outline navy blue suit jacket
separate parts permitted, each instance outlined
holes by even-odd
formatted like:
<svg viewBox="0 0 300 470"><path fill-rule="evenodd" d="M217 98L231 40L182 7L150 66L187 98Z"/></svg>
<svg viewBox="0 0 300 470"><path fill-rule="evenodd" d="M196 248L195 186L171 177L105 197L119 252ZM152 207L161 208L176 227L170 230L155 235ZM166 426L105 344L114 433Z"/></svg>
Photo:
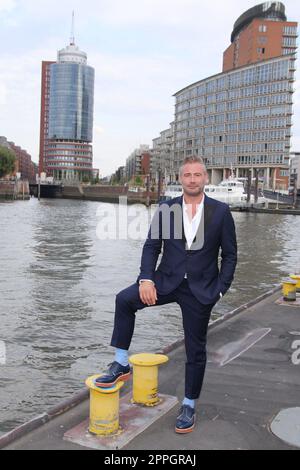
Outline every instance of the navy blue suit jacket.
<svg viewBox="0 0 300 470"><path fill-rule="evenodd" d="M205 305L216 303L220 297L220 292L224 295L229 288L233 280L237 259L237 247L234 221L228 205L205 196L202 218L197 235L192 246L187 249L183 226L182 204L183 196L165 202L160 205L152 221L148 236L143 248L139 279L151 279L155 284L158 294L167 295L178 287L183 280L186 273L190 289L198 300ZM161 250L163 252L160 264L156 269L156 266ZM220 249L221 251L221 262L219 267L218 262Z"/></svg>

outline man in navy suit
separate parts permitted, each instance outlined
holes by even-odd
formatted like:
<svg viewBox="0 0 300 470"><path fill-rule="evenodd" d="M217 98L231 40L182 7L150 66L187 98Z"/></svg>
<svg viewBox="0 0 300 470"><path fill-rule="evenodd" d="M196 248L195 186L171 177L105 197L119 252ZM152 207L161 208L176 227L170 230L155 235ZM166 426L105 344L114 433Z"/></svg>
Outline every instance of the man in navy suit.
<svg viewBox="0 0 300 470"><path fill-rule="evenodd" d="M136 312L148 306L163 305L175 302L181 307L187 360L185 371L185 396L176 423L175 432L180 433L192 432L195 424L195 401L200 396L206 365L206 346L208 325L212 308L230 287L233 280L237 259L237 247L234 221L228 206L205 195L204 188L208 181L208 175L202 159L195 157L187 157L180 170L180 182L183 188L183 196L175 198L160 205L153 219L148 236L143 248L140 273L136 283L119 293L116 298L115 324L111 343L116 349L115 359L107 373L99 377L95 383L100 387L110 387L120 380L128 380L131 372L128 362L128 352L134 330ZM160 265L156 266L163 247L163 253ZM221 249L221 264L219 270L218 257Z"/></svg>

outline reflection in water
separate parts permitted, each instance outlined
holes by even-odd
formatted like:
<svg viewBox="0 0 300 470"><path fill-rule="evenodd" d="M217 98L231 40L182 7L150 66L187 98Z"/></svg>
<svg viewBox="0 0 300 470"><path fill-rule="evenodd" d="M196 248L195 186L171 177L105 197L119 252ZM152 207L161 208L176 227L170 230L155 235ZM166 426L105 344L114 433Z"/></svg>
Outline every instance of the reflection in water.
<svg viewBox="0 0 300 470"><path fill-rule="evenodd" d="M0 365L0 432L6 431L82 389L86 376L101 371L111 359L113 353L109 345L113 322L115 293L136 281L138 273L143 240L99 240L96 236L98 203L66 200L32 200L0 205L0 225L1 241L0 264L0 340L5 341L7 356L7 365ZM300 249L298 235L300 231L300 217L235 213L239 250L239 260L235 280L231 290L216 306L215 313L224 313L246 302L278 284L283 276L300 270ZM176 340L182 334L180 309L175 305L142 310L137 314L136 333L131 347L132 352L155 351ZM111 205L101 204L104 209Z"/></svg>

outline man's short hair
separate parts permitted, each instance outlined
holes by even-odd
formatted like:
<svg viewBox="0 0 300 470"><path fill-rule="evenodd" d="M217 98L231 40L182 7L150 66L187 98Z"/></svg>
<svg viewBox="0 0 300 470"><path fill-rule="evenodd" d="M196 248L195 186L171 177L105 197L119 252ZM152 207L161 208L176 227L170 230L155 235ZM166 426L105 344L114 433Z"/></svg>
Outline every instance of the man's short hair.
<svg viewBox="0 0 300 470"><path fill-rule="evenodd" d="M205 170L206 171L207 171L206 168L204 161L202 158L203 157L193 156L189 156L184 159L182 164L179 169L179 173L181 176L183 169L183 168L186 164L197 163L198 163L204 166Z"/></svg>

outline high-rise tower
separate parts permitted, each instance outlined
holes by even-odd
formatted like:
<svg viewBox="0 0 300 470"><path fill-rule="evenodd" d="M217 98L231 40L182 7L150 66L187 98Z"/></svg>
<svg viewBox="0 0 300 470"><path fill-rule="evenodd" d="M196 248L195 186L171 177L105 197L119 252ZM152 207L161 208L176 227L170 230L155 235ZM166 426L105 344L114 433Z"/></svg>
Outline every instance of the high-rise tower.
<svg viewBox="0 0 300 470"><path fill-rule="evenodd" d="M40 144L40 161L39 170L44 172L58 180L81 181L92 176L93 164L93 154L92 150L93 130L94 84L94 69L87 65L87 54L79 49L75 44L74 37L72 37L69 45L58 52L57 62L42 62L41 121Z"/></svg>

